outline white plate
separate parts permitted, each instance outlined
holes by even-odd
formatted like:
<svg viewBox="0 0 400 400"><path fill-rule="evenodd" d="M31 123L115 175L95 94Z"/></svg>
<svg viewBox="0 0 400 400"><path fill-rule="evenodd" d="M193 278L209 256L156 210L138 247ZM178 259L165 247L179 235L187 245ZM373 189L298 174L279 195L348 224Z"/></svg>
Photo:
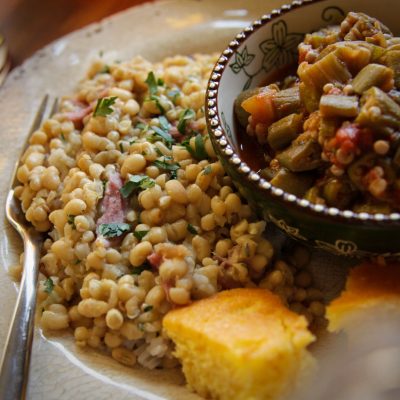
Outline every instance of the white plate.
<svg viewBox="0 0 400 400"><path fill-rule="evenodd" d="M84 77L85 72L92 59L102 50L106 58L124 60L139 54L153 61L161 59L168 55L201 52L221 51L234 35L259 16L284 2L280 0L271 0L264 2L255 2L232 0L167 0L132 8L60 39L41 50L10 74L0 91L0 204L1 208L0 233L0 347L2 351L16 297L16 287L6 272L9 267L18 263L18 258L21 251L21 243L19 238L6 222L3 212L6 192L8 187L11 173L37 109L45 93L58 96L71 93L79 80ZM44 338L37 328L32 357L30 378L27 399L117 399L199 399L185 388L183 378L180 373L168 371L150 371L123 367L108 357L89 349L85 351L77 349L73 343L71 333L58 337Z"/></svg>

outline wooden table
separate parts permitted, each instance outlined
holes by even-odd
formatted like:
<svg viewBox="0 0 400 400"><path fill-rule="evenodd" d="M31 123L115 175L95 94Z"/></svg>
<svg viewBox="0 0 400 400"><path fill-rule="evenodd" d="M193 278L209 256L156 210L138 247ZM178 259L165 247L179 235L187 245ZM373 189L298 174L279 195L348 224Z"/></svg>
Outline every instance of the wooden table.
<svg viewBox="0 0 400 400"><path fill-rule="evenodd" d="M1 0L0 13L0 31L4 36L8 45L9 53L13 66L18 65L40 48L59 37L93 22L98 21L109 15L146 1L147 0Z"/></svg>

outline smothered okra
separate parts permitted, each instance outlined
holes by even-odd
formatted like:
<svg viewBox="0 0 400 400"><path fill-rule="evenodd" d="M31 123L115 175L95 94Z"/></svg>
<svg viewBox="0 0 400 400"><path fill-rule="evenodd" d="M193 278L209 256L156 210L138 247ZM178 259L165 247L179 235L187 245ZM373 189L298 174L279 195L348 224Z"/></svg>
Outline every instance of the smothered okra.
<svg viewBox="0 0 400 400"><path fill-rule="evenodd" d="M307 35L299 46L299 63L296 76L289 75L280 81L258 88L246 91L239 95L235 102L235 110L239 123L245 128L248 135L253 136L264 146L267 166L260 173L272 184L311 202L360 212L379 213L400 211L400 38L394 36L388 28L374 18L361 13L350 12L339 26L332 26Z"/></svg>
<svg viewBox="0 0 400 400"><path fill-rule="evenodd" d="M61 99L58 111L33 134L18 171L19 186L15 190L27 218L39 231L48 232L40 264L39 307L42 327L47 330L72 328L77 344L106 350L119 362L131 366L137 363L149 368L166 367L176 364L172 351L172 343L162 331L162 319L170 309L233 287L259 287L272 290L293 310L305 315L309 323L321 321L324 314L321 292L313 287L311 274L306 270L308 253L297 249L289 262L273 258L273 247L263 235L266 222L258 220L235 189L216 157L207 134L204 113L205 87L216 56L196 55L192 57L176 56L155 64L138 57L129 62L107 65L100 59L93 64L74 95Z"/></svg>

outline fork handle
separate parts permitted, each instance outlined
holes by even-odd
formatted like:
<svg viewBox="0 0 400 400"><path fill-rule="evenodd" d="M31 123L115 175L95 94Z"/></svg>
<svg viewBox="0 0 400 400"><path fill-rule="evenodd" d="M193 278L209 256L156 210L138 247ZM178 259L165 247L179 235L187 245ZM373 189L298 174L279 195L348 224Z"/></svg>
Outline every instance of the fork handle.
<svg viewBox="0 0 400 400"><path fill-rule="evenodd" d="M23 275L18 296L6 342L0 370L0 399L9 400L16 400L25 399L28 378L30 358L33 335L33 331L36 301L36 290L38 274L38 267L40 256L40 242L26 236L24 239L24 250Z"/></svg>

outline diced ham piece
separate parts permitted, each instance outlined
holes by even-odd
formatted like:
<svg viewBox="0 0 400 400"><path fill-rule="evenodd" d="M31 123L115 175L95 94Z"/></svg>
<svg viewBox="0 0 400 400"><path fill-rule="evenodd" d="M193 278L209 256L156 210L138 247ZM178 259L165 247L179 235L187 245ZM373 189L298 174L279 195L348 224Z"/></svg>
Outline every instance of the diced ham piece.
<svg viewBox="0 0 400 400"><path fill-rule="evenodd" d="M125 220L125 202L121 195L120 190L123 185L123 182L121 176L118 172L115 172L110 175L109 180L107 183L105 192L101 207L102 216L98 219L97 224L97 228L100 224L117 223L123 223Z"/></svg>
<svg viewBox="0 0 400 400"><path fill-rule="evenodd" d="M192 120L188 124L191 130L198 131L202 130L203 124L201 122Z"/></svg>
<svg viewBox="0 0 400 400"><path fill-rule="evenodd" d="M101 91L97 93L97 97L100 99L108 96L109 91L109 87L107 87L101 90Z"/></svg>
<svg viewBox="0 0 400 400"><path fill-rule="evenodd" d="M89 114L92 110L92 107L93 106L89 105L83 108L79 108L74 111L69 112L65 113L65 117L69 120L73 122L75 126L82 126L82 122L83 118Z"/></svg>
<svg viewBox="0 0 400 400"><path fill-rule="evenodd" d="M162 255L156 252L154 252L148 256L147 259L152 267L158 270L159 267L163 259Z"/></svg>
<svg viewBox="0 0 400 400"><path fill-rule="evenodd" d="M313 50L311 45L310 44L300 43L300 44L298 47L298 53L299 57L298 62L299 64L307 59L307 54Z"/></svg>
<svg viewBox="0 0 400 400"><path fill-rule="evenodd" d="M171 126L169 130L169 134L177 141L180 142L184 137L178 130L176 126Z"/></svg>
<svg viewBox="0 0 400 400"><path fill-rule="evenodd" d="M142 123L146 125L147 124L148 124L151 119L149 118L146 119L140 116L135 117L137 118L137 121Z"/></svg>
<svg viewBox="0 0 400 400"><path fill-rule="evenodd" d="M231 276L227 274L222 274L218 276L218 282L222 288L227 290L241 287L242 285L242 283L238 281L237 281Z"/></svg>
<svg viewBox="0 0 400 400"><path fill-rule="evenodd" d="M170 288L173 287L173 283L169 281L164 281L161 283L161 287L163 288L167 301L168 302L173 305L173 303L170 297L169 292Z"/></svg>

